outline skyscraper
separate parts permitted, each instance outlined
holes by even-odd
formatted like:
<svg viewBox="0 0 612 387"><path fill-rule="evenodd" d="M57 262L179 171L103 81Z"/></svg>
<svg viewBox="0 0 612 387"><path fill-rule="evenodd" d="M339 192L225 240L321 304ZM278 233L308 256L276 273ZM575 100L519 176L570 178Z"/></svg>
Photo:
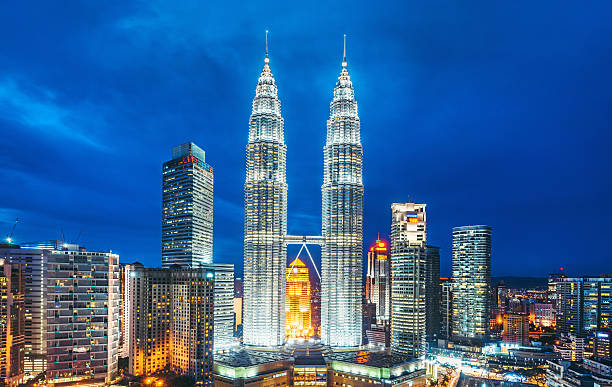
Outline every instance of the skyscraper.
<svg viewBox="0 0 612 387"><path fill-rule="evenodd" d="M440 338L445 339L450 339L452 334L452 280L449 278L440 278L441 295L440 316Z"/></svg>
<svg viewBox="0 0 612 387"><path fill-rule="evenodd" d="M489 323L490 301L489 291L491 279L491 227L483 225L453 227L453 258L452 262L453 280L453 299L452 334L454 340L465 341L463 340L481 342L489 339Z"/></svg>
<svg viewBox="0 0 612 387"><path fill-rule="evenodd" d="M311 291L308 267L297 257L287 268L286 314L286 334L287 338L309 338L313 335L313 331L311 323Z"/></svg>
<svg viewBox="0 0 612 387"><path fill-rule="evenodd" d="M440 277L440 248L435 246L427 245L426 248L425 287L426 295L426 330L427 340L436 340L440 331L440 304L441 300Z"/></svg>
<svg viewBox="0 0 612 387"><path fill-rule="evenodd" d="M362 278L363 193L362 173L363 151L360 139L360 124L353 86L347 68L346 49L330 107L330 117L327 123L327 137L324 149L324 180L322 188L322 235L324 239L322 250L321 313L322 343L334 347L348 347L361 345Z"/></svg>
<svg viewBox="0 0 612 387"><path fill-rule="evenodd" d="M388 254L388 247L386 242L379 239L370 248L368 254L368 258L366 278L366 301L376 305L376 317L379 322L388 322L390 318L391 298L391 267L390 258Z"/></svg>
<svg viewBox="0 0 612 387"><path fill-rule="evenodd" d="M169 267L175 264L185 267L196 267L206 264L212 263L213 241L213 168L205 162L205 154L203 150L193 143L185 143L172 149L172 160L163 164L162 223L162 267Z"/></svg>
<svg viewBox="0 0 612 387"><path fill-rule="evenodd" d="M25 283L22 271L24 266L17 263L13 263L0 257L0 381L3 386L16 386L23 382L24 372L24 346L25 338L24 334L25 316Z"/></svg>
<svg viewBox="0 0 612 387"><path fill-rule="evenodd" d="M269 58L266 51L263 70L258 80L249 125L249 139L246 149L246 164L244 238L244 341L245 345L266 346L278 346L283 344L285 339L285 327L286 247L284 239L286 235L287 225L286 146L284 142L284 123L281 113L281 105L276 84L269 65Z"/></svg>
<svg viewBox="0 0 612 387"><path fill-rule="evenodd" d="M391 207L392 213L391 236L391 273L392 299L391 304L393 309L391 315L391 345L392 351L416 357L421 356L425 351L426 327L426 282L427 276L426 225L426 217L425 204L410 203L393 203Z"/></svg>
<svg viewBox="0 0 612 387"><path fill-rule="evenodd" d="M529 335L529 322L528 315L525 313L510 312L503 315L503 321L502 342L508 344L515 344L521 346L530 346Z"/></svg>

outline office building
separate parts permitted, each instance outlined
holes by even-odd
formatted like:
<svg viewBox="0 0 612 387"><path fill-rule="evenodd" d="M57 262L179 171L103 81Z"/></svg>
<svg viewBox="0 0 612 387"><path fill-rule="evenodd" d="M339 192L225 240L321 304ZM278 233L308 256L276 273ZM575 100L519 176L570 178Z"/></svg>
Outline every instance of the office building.
<svg viewBox="0 0 612 387"><path fill-rule="evenodd" d="M169 267L175 264L184 267L198 267L204 264L212 264L213 248L213 168L205 162L205 152L194 143L186 143L172 148L172 160L163 163L162 218L162 267Z"/></svg>
<svg viewBox="0 0 612 387"><path fill-rule="evenodd" d="M24 370L26 378L35 377L46 370L47 324L46 312L47 300L46 269L48 250L28 248L14 246L10 248L0 248L0 259L23 265L22 271L25 281L25 323L24 332L25 336L24 355ZM61 243L52 243L50 247L62 247Z"/></svg>
<svg viewBox="0 0 612 387"><path fill-rule="evenodd" d="M244 343L248 345L261 346L279 346L284 343L285 337L286 246L284 240L287 230L286 146L284 142L284 123L281 113L281 104L273 75L270 68L267 53L263 69L258 80L249 123L249 137L246 152L246 164L244 238Z"/></svg>
<svg viewBox="0 0 612 387"><path fill-rule="evenodd" d="M381 323L390 321L391 293L391 266L387 243L383 240L377 239L375 243L370 248L368 254L366 281L366 302L371 303L376 305L376 314L377 320Z"/></svg>
<svg viewBox="0 0 612 387"><path fill-rule="evenodd" d="M309 276L309 269L298 257L288 265L286 276L287 274L286 304L286 338L300 338L307 339L313 336L313 330L311 322L311 288Z"/></svg>
<svg viewBox="0 0 612 387"><path fill-rule="evenodd" d="M327 122L327 136L324 151L324 178L322 188L322 235L324 239L321 262L321 339L324 344L333 347L352 347L361 345L362 333L361 319L362 301L363 219L363 189L362 174L363 152L360 137L360 125L354 88L347 67L346 55L342 63L342 69L335 87L330 108L330 116Z"/></svg>
<svg viewBox="0 0 612 387"><path fill-rule="evenodd" d="M425 352L426 338L426 286L427 276L426 225L426 217L425 204L418 204L410 203L393 203L391 207L392 213L391 236L391 267L392 281L391 304L393 309L391 315L391 348L394 353L404 354L415 357L419 357Z"/></svg>
<svg viewBox="0 0 612 387"><path fill-rule="evenodd" d="M482 225L458 227L453 228L453 258L452 262L453 290L453 308L452 339L459 341L482 342L489 339L489 322L490 300L489 291L491 279L491 227Z"/></svg>
<svg viewBox="0 0 612 387"><path fill-rule="evenodd" d="M91 252L81 248L77 250L49 250L47 258L47 369L46 374L47 384L70 383L86 383L90 385L108 385L118 377L119 323L119 258L116 254L104 252Z"/></svg>
<svg viewBox="0 0 612 387"><path fill-rule="evenodd" d="M25 280L23 274L23 265L16 263L11 263L8 259L0 258L0 384L11 387L18 385L24 381L24 355L25 333Z"/></svg>
<svg viewBox="0 0 612 387"><path fill-rule="evenodd" d="M440 314L440 333L439 338L447 340L451 338L452 332L452 279L447 277L443 278L440 278L441 295Z"/></svg>
<svg viewBox="0 0 612 387"><path fill-rule="evenodd" d="M512 344L522 346L530 346L529 335L529 319L527 314L523 313L505 313L503 317L503 322L502 341L506 344Z"/></svg>
<svg viewBox="0 0 612 387"><path fill-rule="evenodd" d="M234 316L234 337L240 339L242 338L243 318L243 282L241 278L236 278L234 281L234 306L233 310Z"/></svg>
<svg viewBox="0 0 612 387"><path fill-rule="evenodd" d="M132 333L133 325L131 313L132 313L132 306L134 303L133 297L135 293L131 286L133 285L129 280L133 270L137 267L141 267L143 266L137 262L133 264L120 264L120 317L119 321L120 329L119 352L119 357L125 358L129 356L130 353L129 348L130 348L129 339Z"/></svg>

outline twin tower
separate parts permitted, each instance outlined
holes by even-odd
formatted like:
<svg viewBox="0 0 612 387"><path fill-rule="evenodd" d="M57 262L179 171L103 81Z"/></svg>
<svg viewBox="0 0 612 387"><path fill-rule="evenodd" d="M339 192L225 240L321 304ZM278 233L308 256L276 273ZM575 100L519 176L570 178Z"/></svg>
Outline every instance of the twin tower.
<svg viewBox="0 0 612 387"><path fill-rule="evenodd" d="M246 149L244 264L244 344L249 346L272 347L284 345L285 339L285 308L287 245L293 243L316 243L322 245L321 284L321 339L323 344L332 347L353 347L361 345L361 307L363 208L363 193L362 172L363 150L360 139L360 125L353 87L347 68L346 49L330 107L330 116L327 122L327 136L324 151L324 176L322 188L322 236L287 236L287 214L286 145L284 139L284 120L281 114L281 104L266 50L263 69L258 80L249 123L249 139Z"/></svg>

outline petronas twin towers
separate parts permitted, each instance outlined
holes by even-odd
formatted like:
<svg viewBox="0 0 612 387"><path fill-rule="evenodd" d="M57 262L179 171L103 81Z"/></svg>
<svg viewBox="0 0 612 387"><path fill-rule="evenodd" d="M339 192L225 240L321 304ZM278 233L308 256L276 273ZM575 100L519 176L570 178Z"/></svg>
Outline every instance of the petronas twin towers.
<svg viewBox="0 0 612 387"><path fill-rule="evenodd" d="M285 341L286 245L297 240L312 241L322 246L321 295L321 337L323 344L333 347L352 347L361 345L361 297L362 267L363 200L362 168L363 152L360 140L360 125L353 87L347 68L346 54L343 59L341 72L334 90L327 127L327 138L324 150L324 178L322 188L322 236L287 237L286 146L284 140L284 124L277 87L269 65L270 60L266 51L263 69L258 81L250 119L249 136L246 153L244 265L244 344L252 346L272 347L283 345Z"/></svg>

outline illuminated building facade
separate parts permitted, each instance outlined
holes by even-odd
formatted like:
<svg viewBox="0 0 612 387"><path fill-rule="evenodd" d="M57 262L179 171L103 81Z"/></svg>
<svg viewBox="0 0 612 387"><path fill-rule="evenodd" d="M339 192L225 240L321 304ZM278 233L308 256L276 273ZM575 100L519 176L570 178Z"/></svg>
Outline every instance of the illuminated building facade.
<svg viewBox="0 0 612 387"><path fill-rule="evenodd" d="M286 338L310 338L314 333L311 324L311 289L309 275L309 270L303 262L298 257L287 267L286 298Z"/></svg>
<svg viewBox="0 0 612 387"><path fill-rule="evenodd" d="M46 266L48 251L39 249L27 248L0 248L0 259L4 259L24 266L22 273L25 279L25 326L24 369L26 377L33 377L46 370L46 348L47 336L46 299L47 295L46 272ZM53 243L51 247L55 248L58 245Z"/></svg>
<svg viewBox="0 0 612 387"><path fill-rule="evenodd" d="M134 303L133 297L135 293L131 287L133 284L129 280L131 274L137 265L142 266L138 263L133 264L120 264L120 322L119 357L128 357L130 353L130 346L129 339L132 333L133 325L131 313L133 312L131 307Z"/></svg>
<svg viewBox="0 0 612 387"><path fill-rule="evenodd" d="M391 207L392 214L391 233L391 288L391 304L393 309L391 315L391 348L394 353L404 354L415 357L421 356L425 351L426 327L426 288L427 270L426 233L426 217L425 204L418 204L410 203L393 203Z"/></svg>
<svg viewBox="0 0 612 387"><path fill-rule="evenodd" d="M553 351L559 353L562 359L567 361L578 362L582 361L584 358L585 342L584 338L577 336L573 334L561 334L553 346Z"/></svg>
<svg viewBox="0 0 612 387"><path fill-rule="evenodd" d="M391 299L391 267L390 258L388 254L388 247L386 242L378 239L373 246L369 247L366 279L366 302L372 303L376 305L376 317L379 322L389 321L390 317Z"/></svg>
<svg viewBox="0 0 612 387"><path fill-rule="evenodd" d="M212 369L213 353L219 340L219 350L223 350L227 334L232 335L233 317L233 265L206 265L196 268L184 269L176 267L170 269L146 268L136 262L130 272L128 280L130 292L129 313L132 328L129 339L129 373L135 375L149 375L161 370L168 368L179 374L194 377L199 384L212 384ZM219 316L215 315L219 287L224 288L219 299L224 311L229 306L229 325L227 319L227 313L223 313L219 321ZM229 290L229 304L226 299L225 290ZM218 337L216 333L217 326L223 335Z"/></svg>
<svg viewBox="0 0 612 387"><path fill-rule="evenodd" d="M124 315L125 323L131 328L125 332L128 346L129 362L129 373L138 376L152 374L167 367L169 363L171 348L171 311L172 292L170 271L165 269L145 268L140 264L133 264L128 272L127 287L130 292L126 306L127 311Z"/></svg>
<svg viewBox="0 0 612 387"><path fill-rule="evenodd" d="M286 146L284 142L284 123L281 113L281 105L276 84L269 65L269 59L266 52L264 67L258 80L249 123L249 138L246 150L246 164L244 238L244 339L245 345L264 346L281 346L285 340L286 245L284 240L287 230Z"/></svg>
<svg viewBox="0 0 612 387"><path fill-rule="evenodd" d="M441 294L440 315L440 333L439 337L442 339L450 339L452 332L452 279L448 278L441 278L440 281Z"/></svg>
<svg viewBox="0 0 612 387"><path fill-rule="evenodd" d="M91 385L107 385L117 378L118 372L119 330L119 256L113 253L101 252L92 252L81 250L49 251L46 270L48 291L47 296L47 369L46 374L47 384L85 382Z"/></svg>
<svg viewBox="0 0 612 387"><path fill-rule="evenodd" d="M162 223L162 266L167 267L176 264L182 267L195 267L212 263L213 249L213 168L205 162L205 152L194 143L186 143L173 148L171 160L163 164Z"/></svg>
<svg viewBox="0 0 612 387"><path fill-rule="evenodd" d="M363 190L362 175L363 153L360 137L360 124L354 90L347 68L346 54L342 63L342 69L335 87L330 108L330 117L327 123L327 137L324 149L324 179L322 187L322 235L325 241L322 247L321 314L321 339L324 344L334 347L352 347L361 345L362 333L361 319L362 301L363 218Z"/></svg>
<svg viewBox="0 0 612 387"><path fill-rule="evenodd" d="M234 323L234 264L213 264L202 266L208 270L214 272L214 350L215 352L228 350L234 343L233 339Z"/></svg>
<svg viewBox="0 0 612 387"><path fill-rule="evenodd" d="M506 313L503 317L503 321L502 342L508 344L515 344L521 346L530 346L529 335L529 319L527 314L523 313Z"/></svg>
<svg viewBox="0 0 612 387"><path fill-rule="evenodd" d="M533 315L534 325L537 327L555 327L555 314L554 305L551 303L539 303L537 302L530 305L533 311Z"/></svg>
<svg viewBox="0 0 612 387"><path fill-rule="evenodd" d="M16 386L23 382L24 374L25 315L25 283L22 271L24 267L17 263L13 263L0 257L0 382L3 386L7 386L11 387Z"/></svg>
<svg viewBox="0 0 612 387"><path fill-rule="evenodd" d="M612 360L612 330L608 329L600 329L596 331L594 341L594 350L593 354L595 357L609 361Z"/></svg>
<svg viewBox="0 0 612 387"><path fill-rule="evenodd" d="M278 351L266 351L246 349L242 349L222 354L216 354L214 368L214 384L218 387L267 387L292 386L292 372L293 358L288 354Z"/></svg>
<svg viewBox="0 0 612 387"><path fill-rule="evenodd" d="M490 320L490 298L489 291L491 279L491 227L482 225L453 227L453 257L452 261L453 291L453 309L452 334L453 340L482 342L489 340Z"/></svg>

